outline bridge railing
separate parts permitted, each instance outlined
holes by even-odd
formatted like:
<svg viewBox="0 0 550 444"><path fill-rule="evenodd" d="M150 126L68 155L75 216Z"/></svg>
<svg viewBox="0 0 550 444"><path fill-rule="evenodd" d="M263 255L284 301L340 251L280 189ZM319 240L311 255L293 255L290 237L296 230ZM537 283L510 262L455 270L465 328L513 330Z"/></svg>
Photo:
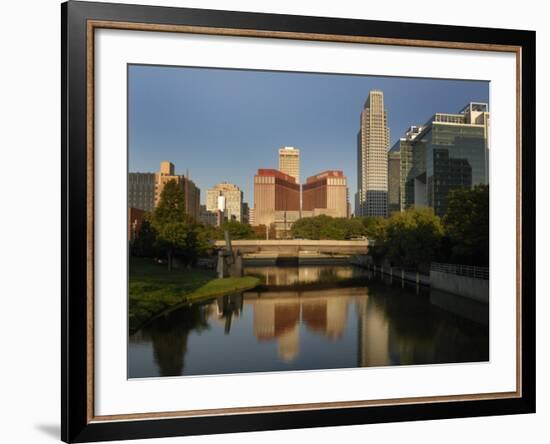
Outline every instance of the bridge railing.
<svg viewBox="0 0 550 444"><path fill-rule="evenodd" d="M441 272L461 276L487 280L489 279L489 267L469 266L470 265L453 264L432 262L431 266L431 270L437 272Z"/></svg>

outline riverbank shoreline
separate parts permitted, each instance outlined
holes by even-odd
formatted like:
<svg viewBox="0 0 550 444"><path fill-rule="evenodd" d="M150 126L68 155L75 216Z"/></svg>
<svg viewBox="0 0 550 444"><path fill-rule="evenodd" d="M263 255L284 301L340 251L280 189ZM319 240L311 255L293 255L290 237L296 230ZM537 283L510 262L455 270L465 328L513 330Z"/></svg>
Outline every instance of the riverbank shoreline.
<svg viewBox="0 0 550 444"><path fill-rule="evenodd" d="M260 283L260 279L253 276L245 276L238 278L229 278L219 279L213 271L194 268L168 271L165 265L159 264L150 259L132 258L129 265L128 326L130 333L134 332L153 319L184 304L252 289Z"/></svg>

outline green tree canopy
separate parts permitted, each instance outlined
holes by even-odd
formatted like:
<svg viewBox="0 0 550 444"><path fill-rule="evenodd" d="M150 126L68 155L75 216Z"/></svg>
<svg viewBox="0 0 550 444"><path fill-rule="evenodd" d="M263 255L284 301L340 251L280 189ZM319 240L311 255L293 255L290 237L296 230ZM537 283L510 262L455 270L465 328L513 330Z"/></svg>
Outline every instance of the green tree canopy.
<svg viewBox="0 0 550 444"><path fill-rule="evenodd" d="M219 239L223 236L219 228L208 224L200 224L196 226L197 236L197 240L198 256L207 256L212 255L215 249L214 240Z"/></svg>
<svg viewBox="0 0 550 444"><path fill-rule="evenodd" d="M313 217L301 218L293 224L291 231L293 237L300 237L315 240L323 239L334 240L342 240L365 236L373 237L376 232L376 227L383 223L383 218L336 218L325 215L321 215Z"/></svg>
<svg viewBox="0 0 550 444"><path fill-rule="evenodd" d="M360 219L364 228L364 235L373 240L383 241L385 238L385 231L387 220L386 218L375 216L367 216Z"/></svg>
<svg viewBox="0 0 550 444"><path fill-rule="evenodd" d="M176 221L180 221L184 219L186 215L185 210L185 196L183 190L175 180L170 180L165 185L160 196L160 200L153 213L153 225L160 227L165 224Z"/></svg>
<svg viewBox="0 0 550 444"><path fill-rule="evenodd" d="M255 239L257 238L256 234L252 228L249 224L242 223L235 220L231 220L223 223L221 227L220 233L218 234L218 238L223 239L223 233L227 230L233 240L251 239Z"/></svg>
<svg viewBox="0 0 550 444"><path fill-rule="evenodd" d="M380 240L384 245L386 252L386 257L394 264L402 266L418 268L419 266L426 265L433 261L437 254L443 234L443 228L439 219L430 208L421 208L417 209L412 209L399 213L394 213L388 220L385 227L385 236Z"/></svg>
<svg viewBox="0 0 550 444"><path fill-rule="evenodd" d="M172 260L175 253L179 255L187 263L191 263L196 259L198 251L196 225L193 219L185 213L185 198L183 190L175 180L170 180L165 185L160 197L159 203L155 209L152 218L152 226L157 234L157 242L160 250L166 252L169 271L172 267Z"/></svg>
<svg viewBox="0 0 550 444"><path fill-rule="evenodd" d="M452 191L449 196L449 204L446 214L443 219L444 226L451 243L452 261L459 263L485 266L489 264L489 187L485 185L478 185L471 189L462 188Z"/></svg>
<svg viewBox="0 0 550 444"><path fill-rule="evenodd" d="M152 226L151 222L152 214L150 213L145 213L144 219L141 225L140 229L135 238L131 243L130 247L132 255L142 257L153 257L156 253L156 233Z"/></svg>
<svg viewBox="0 0 550 444"><path fill-rule="evenodd" d="M334 218L327 215L319 215L319 216L304 218L300 219L293 224L291 232L294 237L300 237L315 240L323 239L342 240L365 236L368 234L362 218Z"/></svg>
<svg viewBox="0 0 550 444"><path fill-rule="evenodd" d="M293 224L291 230L292 237L298 237L315 240L324 239L338 239L340 234L338 229L332 226L332 218L325 215L319 215L321 216L302 218L300 219Z"/></svg>

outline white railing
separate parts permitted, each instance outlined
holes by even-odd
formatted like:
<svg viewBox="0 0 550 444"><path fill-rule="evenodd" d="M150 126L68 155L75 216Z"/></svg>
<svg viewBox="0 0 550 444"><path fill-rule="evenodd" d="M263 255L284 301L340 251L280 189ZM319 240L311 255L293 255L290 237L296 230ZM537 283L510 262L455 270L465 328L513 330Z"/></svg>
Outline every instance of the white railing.
<svg viewBox="0 0 550 444"><path fill-rule="evenodd" d="M431 264L431 271L442 272L462 276L480 279L489 280L489 267L483 267L464 265L458 264L436 263L435 262Z"/></svg>

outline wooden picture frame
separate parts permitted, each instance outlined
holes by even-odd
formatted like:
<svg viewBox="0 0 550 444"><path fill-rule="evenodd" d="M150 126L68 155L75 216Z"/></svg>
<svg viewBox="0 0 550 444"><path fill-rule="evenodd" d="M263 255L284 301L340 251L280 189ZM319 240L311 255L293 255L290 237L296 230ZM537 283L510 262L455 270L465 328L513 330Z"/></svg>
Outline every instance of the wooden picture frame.
<svg viewBox="0 0 550 444"><path fill-rule="evenodd" d="M535 412L535 32L525 31L297 16L70 1L61 6L62 30L62 277L62 394L61 431L64 442L80 442L281 429L527 413ZM141 412L131 415L95 416L94 411L94 40L94 32L101 28L124 30L198 34L391 45L425 48L443 48L515 53L516 57L517 187L517 253L516 264L517 276L517 363L517 388L514 392L339 402L154 413Z"/></svg>

